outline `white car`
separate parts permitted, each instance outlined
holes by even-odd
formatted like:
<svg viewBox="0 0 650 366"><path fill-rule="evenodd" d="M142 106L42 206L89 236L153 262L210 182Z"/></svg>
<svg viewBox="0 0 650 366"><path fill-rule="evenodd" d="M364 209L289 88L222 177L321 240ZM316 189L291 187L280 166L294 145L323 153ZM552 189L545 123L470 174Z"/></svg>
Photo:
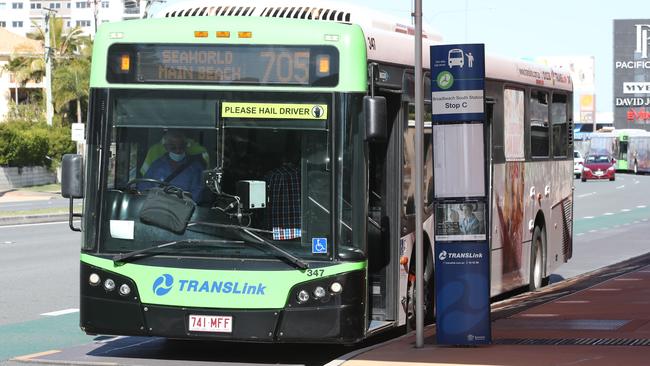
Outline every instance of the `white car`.
<svg viewBox="0 0 650 366"><path fill-rule="evenodd" d="M574 174L575 178L580 178L583 169L584 163L584 159L582 155L579 151L574 151Z"/></svg>

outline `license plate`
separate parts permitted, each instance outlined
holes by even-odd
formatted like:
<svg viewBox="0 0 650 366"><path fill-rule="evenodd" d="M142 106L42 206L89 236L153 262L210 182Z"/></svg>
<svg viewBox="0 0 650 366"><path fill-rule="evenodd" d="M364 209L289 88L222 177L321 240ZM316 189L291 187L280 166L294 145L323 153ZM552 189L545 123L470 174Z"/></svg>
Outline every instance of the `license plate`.
<svg viewBox="0 0 650 366"><path fill-rule="evenodd" d="M597 176L602 176L604 173L601 171L596 171L595 174Z"/></svg>
<svg viewBox="0 0 650 366"><path fill-rule="evenodd" d="M228 333L232 333L232 316L217 316L195 315L189 315L189 327L188 327L190 331L205 332Z"/></svg>

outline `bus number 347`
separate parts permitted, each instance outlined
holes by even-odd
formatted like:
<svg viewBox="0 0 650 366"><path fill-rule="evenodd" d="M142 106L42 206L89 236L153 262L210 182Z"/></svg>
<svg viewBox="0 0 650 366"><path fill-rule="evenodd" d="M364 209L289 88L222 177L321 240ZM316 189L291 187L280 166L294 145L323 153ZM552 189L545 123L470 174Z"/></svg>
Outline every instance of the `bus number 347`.
<svg viewBox="0 0 650 366"><path fill-rule="evenodd" d="M306 274L310 277L322 277L324 274L324 270L322 269L307 269Z"/></svg>

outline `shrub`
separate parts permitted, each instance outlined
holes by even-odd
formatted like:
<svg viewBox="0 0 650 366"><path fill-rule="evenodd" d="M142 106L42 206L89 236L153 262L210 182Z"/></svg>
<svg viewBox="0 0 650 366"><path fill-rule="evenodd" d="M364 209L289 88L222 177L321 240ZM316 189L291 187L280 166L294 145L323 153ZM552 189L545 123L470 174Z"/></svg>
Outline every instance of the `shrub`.
<svg viewBox="0 0 650 366"><path fill-rule="evenodd" d="M75 143L70 140L70 131L68 126L48 126L42 122L27 122L16 120L12 120L5 123L0 123L0 165L5 166L19 167L28 166L44 166L53 168L57 166L63 154L75 151Z"/></svg>

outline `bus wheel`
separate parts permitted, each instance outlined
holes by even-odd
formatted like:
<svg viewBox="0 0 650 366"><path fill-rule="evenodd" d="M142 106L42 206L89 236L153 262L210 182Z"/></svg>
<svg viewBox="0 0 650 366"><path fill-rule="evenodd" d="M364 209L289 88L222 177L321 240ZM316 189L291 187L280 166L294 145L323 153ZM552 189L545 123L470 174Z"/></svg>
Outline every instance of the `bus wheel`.
<svg viewBox="0 0 650 366"><path fill-rule="evenodd" d="M531 259L529 285L529 290L533 291L542 287L544 282L544 266L543 249L546 245L546 237L542 227L535 226L533 236L531 251Z"/></svg>
<svg viewBox="0 0 650 366"><path fill-rule="evenodd" d="M634 169L633 167L634 173L634 174L638 175L639 174L638 169L638 165L636 159L634 163Z"/></svg>
<svg viewBox="0 0 650 366"><path fill-rule="evenodd" d="M434 287L433 264L433 257L431 251L427 245L424 249L427 253L424 263L424 276L423 291L424 289L423 303L424 325L433 323L435 317L434 308ZM407 321L409 330L414 330L416 327L416 313L415 315L417 296L415 277L415 258L412 259L409 271L409 278L407 294L408 298L408 302Z"/></svg>

